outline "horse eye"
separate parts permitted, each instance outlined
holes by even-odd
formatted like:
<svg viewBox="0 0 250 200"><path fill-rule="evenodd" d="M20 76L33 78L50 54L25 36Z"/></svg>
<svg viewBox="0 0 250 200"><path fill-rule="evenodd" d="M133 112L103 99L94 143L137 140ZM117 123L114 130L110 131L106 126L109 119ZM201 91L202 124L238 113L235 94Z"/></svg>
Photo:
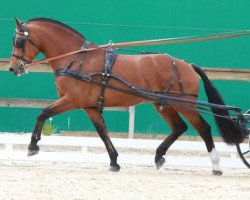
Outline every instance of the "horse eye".
<svg viewBox="0 0 250 200"><path fill-rule="evenodd" d="M24 48L24 46L25 40L21 38L15 38L13 42L14 47L19 48Z"/></svg>

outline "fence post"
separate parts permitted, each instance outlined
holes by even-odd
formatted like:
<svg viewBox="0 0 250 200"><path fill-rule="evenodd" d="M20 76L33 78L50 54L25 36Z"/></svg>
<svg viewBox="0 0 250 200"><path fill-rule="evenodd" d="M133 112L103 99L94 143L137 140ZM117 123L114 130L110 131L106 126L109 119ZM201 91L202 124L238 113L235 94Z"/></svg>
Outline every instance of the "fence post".
<svg viewBox="0 0 250 200"><path fill-rule="evenodd" d="M132 139L133 137L134 139L134 132L135 116L135 106L129 106L129 110L128 108L129 114L129 129L128 138Z"/></svg>

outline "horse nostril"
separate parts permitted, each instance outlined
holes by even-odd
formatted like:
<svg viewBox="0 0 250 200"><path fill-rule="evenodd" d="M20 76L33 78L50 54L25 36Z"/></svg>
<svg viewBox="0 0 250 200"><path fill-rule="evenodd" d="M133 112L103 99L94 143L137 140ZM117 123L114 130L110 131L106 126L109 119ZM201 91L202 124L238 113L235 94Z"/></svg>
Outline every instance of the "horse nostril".
<svg viewBox="0 0 250 200"><path fill-rule="evenodd" d="M10 67L9 70L10 72L14 72L14 69Z"/></svg>

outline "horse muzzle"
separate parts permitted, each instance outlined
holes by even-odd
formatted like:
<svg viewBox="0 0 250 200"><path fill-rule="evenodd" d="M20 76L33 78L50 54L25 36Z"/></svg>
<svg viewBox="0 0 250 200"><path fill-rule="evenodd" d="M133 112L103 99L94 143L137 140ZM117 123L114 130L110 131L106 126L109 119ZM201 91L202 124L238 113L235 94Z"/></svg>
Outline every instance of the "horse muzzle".
<svg viewBox="0 0 250 200"><path fill-rule="evenodd" d="M21 62L20 64L16 65L10 65L9 70L9 71L15 75L19 76L23 74L28 73L28 72L25 67L25 63Z"/></svg>

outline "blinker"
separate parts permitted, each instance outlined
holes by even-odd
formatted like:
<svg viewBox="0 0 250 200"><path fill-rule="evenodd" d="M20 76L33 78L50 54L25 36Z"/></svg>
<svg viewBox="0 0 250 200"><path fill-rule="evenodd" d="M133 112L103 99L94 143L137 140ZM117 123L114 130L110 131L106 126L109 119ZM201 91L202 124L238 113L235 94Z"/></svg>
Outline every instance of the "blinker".
<svg viewBox="0 0 250 200"><path fill-rule="evenodd" d="M13 43L14 47L21 49L23 49L26 41L24 40L26 39L20 38L14 38L14 39Z"/></svg>

